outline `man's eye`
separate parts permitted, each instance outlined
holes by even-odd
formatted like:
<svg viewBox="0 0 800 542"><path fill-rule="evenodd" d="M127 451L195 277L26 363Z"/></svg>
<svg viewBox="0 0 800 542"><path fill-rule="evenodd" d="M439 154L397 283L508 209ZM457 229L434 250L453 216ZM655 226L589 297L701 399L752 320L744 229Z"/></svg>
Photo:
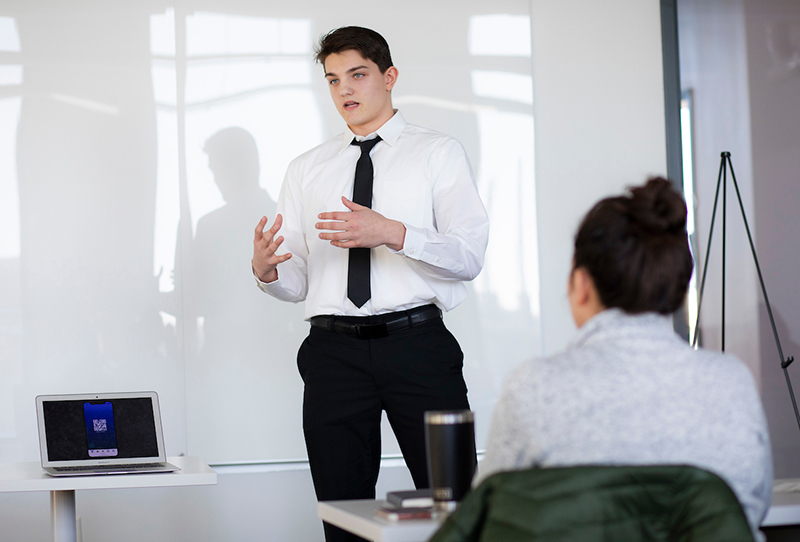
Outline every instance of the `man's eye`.
<svg viewBox="0 0 800 542"><path fill-rule="evenodd" d="M352 77L356 78L360 78L364 76L365 75L361 73L357 73Z"/></svg>
<svg viewBox="0 0 800 542"><path fill-rule="evenodd" d="M330 79L329 82L330 85L334 85L334 84L338 83L338 79Z"/></svg>

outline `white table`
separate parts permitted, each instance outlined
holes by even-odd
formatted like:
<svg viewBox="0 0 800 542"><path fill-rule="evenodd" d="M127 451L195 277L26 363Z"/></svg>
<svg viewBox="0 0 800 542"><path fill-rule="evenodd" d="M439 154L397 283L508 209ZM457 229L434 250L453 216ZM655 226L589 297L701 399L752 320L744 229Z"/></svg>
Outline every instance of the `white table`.
<svg viewBox="0 0 800 542"><path fill-rule="evenodd" d="M770 527L796 525L800 525L800 493L774 493L772 504L762 524L762 527Z"/></svg>
<svg viewBox="0 0 800 542"><path fill-rule="evenodd" d="M212 485L217 483L217 473L198 457L171 457L167 460L182 470L174 473L164 473L59 477L51 477L43 471L39 462L31 462L7 464L0 465L0 492L49 491L51 496L51 527L54 542L76 542L76 523L75 490L92 489L110 489L166 487L200 485Z"/></svg>
<svg viewBox="0 0 800 542"><path fill-rule="evenodd" d="M423 542L429 539L441 524L442 518L413 520L391 521L375 516L374 511L379 507L388 505L386 501L378 500L341 500L339 501L326 501L318 503L318 516L324 521L348 531L368 540L373 540L377 542Z"/></svg>
<svg viewBox="0 0 800 542"><path fill-rule="evenodd" d="M772 503L764 520L761 527L770 527L796 525L800 525L800 479L779 479L774 481L774 487Z"/></svg>
<svg viewBox="0 0 800 542"><path fill-rule="evenodd" d="M393 522L374 516L375 508L387 505L386 501L374 500L344 500L320 502L318 506L318 515L322 520L367 539L379 542L426 542L441 525L441 519L406 520ZM775 480L775 490L771 505L761 527L772 527L800 525L800 479Z"/></svg>

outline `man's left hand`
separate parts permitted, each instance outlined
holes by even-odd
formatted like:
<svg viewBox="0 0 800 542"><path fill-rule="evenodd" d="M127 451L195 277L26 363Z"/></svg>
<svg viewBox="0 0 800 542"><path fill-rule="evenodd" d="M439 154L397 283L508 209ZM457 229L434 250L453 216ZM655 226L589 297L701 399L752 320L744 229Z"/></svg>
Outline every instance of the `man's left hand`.
<svg viewBox="0 0 800 542"><path fill-rule="evenodd" d="M405 226L400 222L389 219L367 207L355 203L342 196L343 204L351 211L327 212L317 215L321 221L316 224L316 229L331 231L318 234L321 239L330 241L332 245L341 248L373 248L383 245L397 251L402 249L405 236Z"/></svg>

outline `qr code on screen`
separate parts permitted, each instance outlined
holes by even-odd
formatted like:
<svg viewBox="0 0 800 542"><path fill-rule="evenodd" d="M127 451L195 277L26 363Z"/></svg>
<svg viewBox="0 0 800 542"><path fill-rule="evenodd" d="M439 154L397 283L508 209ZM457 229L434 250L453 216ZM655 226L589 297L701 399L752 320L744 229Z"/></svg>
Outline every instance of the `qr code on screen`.
<svg viewBox="0 0 800 542"><path fill-rule="evenodd" d="M93 422L93 426L94 432L107 432L107 420L105 419L94 419Z"/></svg>

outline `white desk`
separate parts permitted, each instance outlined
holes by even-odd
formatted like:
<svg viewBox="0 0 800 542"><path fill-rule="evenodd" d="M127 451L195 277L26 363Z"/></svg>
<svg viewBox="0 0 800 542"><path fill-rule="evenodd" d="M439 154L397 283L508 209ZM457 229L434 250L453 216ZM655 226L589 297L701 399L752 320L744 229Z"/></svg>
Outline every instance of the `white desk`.
<svg viewBox="0 0 800 542"><path fill-rule="evenodd" d="M800 479L779 479L774 481L774 487L772 503L764 520L761 527L770 527L794 525L800 525Z"/></svg>
<svg viewBox="0 0 800 542"><path fill-rule="evenodd" d="M401 521L388 521L374 515L375 508L388 505L386 501L376 500L341 500L339 501L327 501L318 503L318 515L322 520L369 540L373 540L377 542L423 542L429 539L441 524L442 518L436 519L405 520Z"/></svg>
<svg viewBox="0 0 800 542"><path fill-rule="evenodd" d="M76 525L75 490L92 489L118 489L144 487L166 487L200 485L212 485L217 483L217 473L198 457L169 457L169 462L182 469L174 473L165 473L63 477L51 477L43 471L39 462L29 462L0 465L0 492L50 491L51 497L51 525L54 542L76 542Z"/></svg>
<svg viewBox="0 0 800 542"><path fill-rule="evenodd" d="M318 515L322 520L365 538L379 542L426 542L441 524L442 519L410 520L395 522L385 520L374 515L375 508L387 505L386 501L374 500L324 501L318 504ZM772 527L800 525L800 479L795 480L775 480L776 490L773 494L772 504L763 522L761 527Z"/></svg>
<svg viewBox="0 0 800 542"><path fill-rule="evenodd" d="M796 525L800 525L800 493L774 493L772 504L762 524L762 527L770 527Z"/></svg>

